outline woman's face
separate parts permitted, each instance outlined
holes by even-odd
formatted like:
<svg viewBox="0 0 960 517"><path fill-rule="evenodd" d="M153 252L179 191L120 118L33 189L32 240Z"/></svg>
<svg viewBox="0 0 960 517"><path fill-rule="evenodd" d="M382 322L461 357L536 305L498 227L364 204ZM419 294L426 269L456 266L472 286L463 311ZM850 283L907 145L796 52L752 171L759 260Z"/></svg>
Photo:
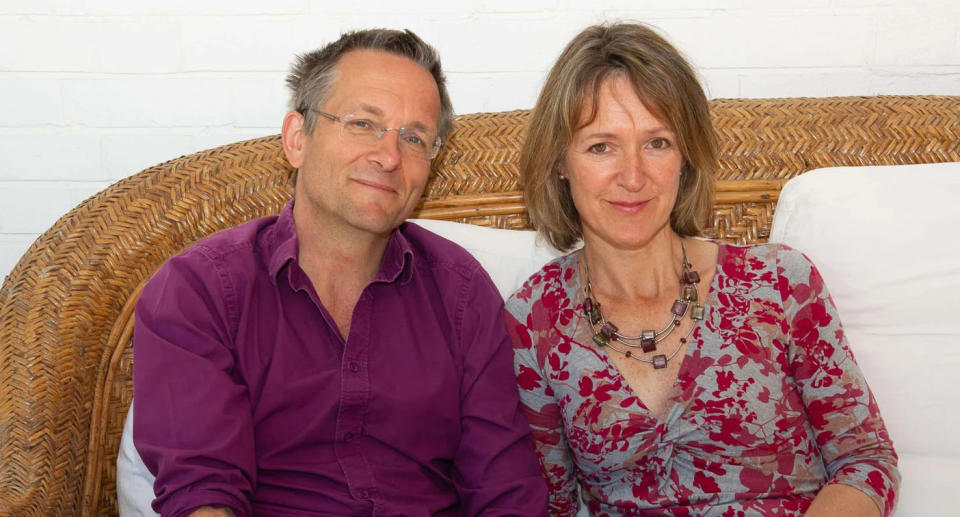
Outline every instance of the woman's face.
<svg viewBox="0 0 960 517"><path fill-rule="evenodd" d="M600 87L595 120L575 132L561 164L561 171L569 183L573 200L581 219L586 244L602 242L619 249L636 249L642 247L661 232L669 232L669 218L676 200L683 159L674 132L644 106L628 79L619 75L605 80ZM589 114L589 104L584 111Z"/></svg>

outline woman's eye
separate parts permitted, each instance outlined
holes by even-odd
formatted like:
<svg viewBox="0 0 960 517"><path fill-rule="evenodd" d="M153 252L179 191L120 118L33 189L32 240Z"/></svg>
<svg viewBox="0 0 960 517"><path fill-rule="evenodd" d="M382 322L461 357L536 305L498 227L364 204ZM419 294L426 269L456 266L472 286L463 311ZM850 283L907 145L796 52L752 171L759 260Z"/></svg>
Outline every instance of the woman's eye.
<svg viewBox="0 0 960 517"><path fill-rule="evenodd" d="M609 149L609 145L605 143L597 143L592 145L588 148L588 152L597 154L607 152Z"/></svg>
<svg viewBox="0 0 960 517"><path fill-rule="evenodd" d="M669 147L669 143L666 139L662 138L655 138L650 143L650 147L654 149L663 149Z"/></svg>

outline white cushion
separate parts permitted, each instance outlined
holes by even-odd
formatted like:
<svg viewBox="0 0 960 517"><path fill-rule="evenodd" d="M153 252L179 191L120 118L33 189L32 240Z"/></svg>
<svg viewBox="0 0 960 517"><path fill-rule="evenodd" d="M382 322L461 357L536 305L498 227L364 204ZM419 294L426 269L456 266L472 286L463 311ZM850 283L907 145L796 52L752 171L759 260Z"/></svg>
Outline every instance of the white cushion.
<svg viewBox="0 0 960 517"><path fill-rule="evenodd" d="M151 504L154 498L153 483L155 478L148 470L142 461L133 443L133 405L132 402L125 421L117 463L117 490L119 514L122 517L155 517L159 515L152 510Z"/></svg>
<svg viewBox="0 0 960 517"><path fill-rule="evenodd" d="M538 237L535 231L497 229L448 221L421 219L411 219L414 223L462 246L476 258L488 273L504 299L518 289L528 277L537 271L546 263L563 254Z"/></svg>
<svg viewBox="0 0 960 517"><path fill-rule="evenodd" d="M951 508L950 492L931 490L944 480L960 480L960 441L954 433L960 426L956 397L960 387L960 321L954 296L960 291L960 239L956 239L956 226L960 219L960 163L832 168L810 171L786 183L776 209L770 240L787 244L806 253L820 269L839 311L852 349L874 394L898 452L903 456L903 486L897 516L932 515L925 508ZM939 494L939 502L926 499L931 494ZM935 468L920 467L940 459Z"/></svg>
<svg viewBox="0 0 960 517"><path fill-rule="evenodd" d="M533 231L496 229L446 221L418 219L412 221L426 229L431 231L462 246L474 256L487 271L504 299L517 290L528 277L561 253L550 245L540 242ZM152 517L157 515L151 508L150 504L154 498L153 485L154 478L146 468L133 444L132 431L132 419L133 405L131 405L124 428L117 464L117 488L120 517Z"/></svg>
<svg viewBox="0 0 960 517"><path fill-rule="evenodd" d="M895 517L924 517L953 515L955 503L952 496L960 470L960 459L954 457L948 458L906 454L900 454L899 467L902 477L901 491L895 512Z"/></svg>

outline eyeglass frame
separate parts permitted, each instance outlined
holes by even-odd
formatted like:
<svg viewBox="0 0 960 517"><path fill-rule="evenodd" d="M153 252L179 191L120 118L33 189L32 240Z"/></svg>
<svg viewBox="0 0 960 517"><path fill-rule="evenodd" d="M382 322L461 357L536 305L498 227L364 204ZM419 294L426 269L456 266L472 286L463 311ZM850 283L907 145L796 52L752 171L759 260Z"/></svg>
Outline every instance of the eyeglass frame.
<svg viewBox="0 0 960 517"><path fill-rule="evenodd" d="M398 146L402 151L405 147L402 144L402 136L407 133L408 128L404 127L396 128L392 128L381 125L369 119L358 117L352 114L336 115L313 108L306 108L306 111L311 111L316 113L331 121L336 122L340 125L340 133L342 137L349 121L358 119L370 122L376 132L370 133L379 141L389 131L397 131ZM422 157L427 160L432 160L438 156L443 143L442 139L439 135L435 135L433 142L433 147L429 153L422 155L414 152L413 154L418 157Z"/></svg>

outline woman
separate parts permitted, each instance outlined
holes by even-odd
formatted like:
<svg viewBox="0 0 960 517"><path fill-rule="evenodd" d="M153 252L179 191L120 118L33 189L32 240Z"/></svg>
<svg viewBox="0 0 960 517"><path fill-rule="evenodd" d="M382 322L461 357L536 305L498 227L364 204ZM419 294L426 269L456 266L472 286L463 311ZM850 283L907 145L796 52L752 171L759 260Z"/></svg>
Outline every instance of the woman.
<svg viewBox="0 0 960 517"><path fill-rule="evenodd" d="M834 306L815 267L803 255L784 246L771 244L742 247L697 238L712 206L712 183L717 151L706 99L689 64L668 42L643 25L619 24L587 28L568 45L551 71L530 120L530 131L520 156L524 190L531 220L555 247L570 251L581 239L584 247L545 266L507 301L507 325L515 344L515 364L524 412L531 424L555 515L574 515L578 489L592 515L888 515L892 510L899 481L894 452L876 404L850 352Z"/></svg>

